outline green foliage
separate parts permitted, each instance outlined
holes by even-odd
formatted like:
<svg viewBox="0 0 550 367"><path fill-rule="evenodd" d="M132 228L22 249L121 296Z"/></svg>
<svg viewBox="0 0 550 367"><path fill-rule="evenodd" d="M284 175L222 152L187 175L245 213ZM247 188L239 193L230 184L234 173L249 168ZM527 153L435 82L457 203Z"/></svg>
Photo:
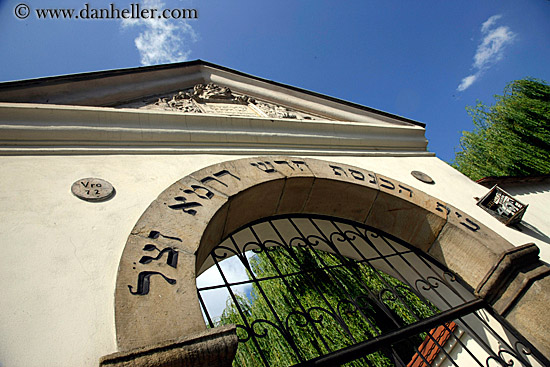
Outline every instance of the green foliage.
<svg viewBox="0 0 550 367"><path fill-rule="evenodd" d="M524 176L550 173L550 86L545 82L534 79L515 80L508 84L502 96L496 96L496 103L492 106L486 106L479 101L475 107L467 107L468 111L473 120L475 128L472 132L464 132L460 141L461 151L456 153L453 166L472 179L476 180L489 176Z"/></svg>
<svg viewBox="0 0 550 367"><path fill-rule="evenodd" d="M395 328L389 317L385 314L366 297L369 293L374 300L381 293L383 301L401 324L406 325L434 314L435 307L424 303L396 279L369 267L328 253L296 247L273 247L250 258L251 279L259 279L284 274L289 276L254 283L250 297L236 295L238 306L230 300L220 319L220 324L232 323L251 326L258 335L266 333L265 337L252 338L245 330L238 328L237 333L241 339L251 338L246 342L240 343L233 365L247 367L263 365L258 349L262 350L270 366L288 366L298 363L297 352L306 360L311 359L374 337ZM346 364L346 366L371 366L384 367L394 365L383 353L376 352L362 359ZM283 325L291 333L285 338L277 328ZM329 312L341 315L344 326L330 316ZM396 288L398 296L382 291L389 287ZM356 299L359 309L344 300ZM416 347L423 341L421 336L412 341ZM241 313L245 315L245 320L241 320ZM307 320L307 312L312 319Z"/></svg>

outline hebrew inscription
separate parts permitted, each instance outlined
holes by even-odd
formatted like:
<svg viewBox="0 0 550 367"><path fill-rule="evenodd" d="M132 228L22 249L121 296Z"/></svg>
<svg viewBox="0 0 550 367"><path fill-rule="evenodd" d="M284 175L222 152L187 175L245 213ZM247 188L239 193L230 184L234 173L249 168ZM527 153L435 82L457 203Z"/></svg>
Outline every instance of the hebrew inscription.
<svg viewBox="0 0 550 367"><path fill-rule="evenodd" d="M364 181L365 179L365 177L363 173L359 171L352 169L348 169L349 173L350 171L351 176L357 180Z"/></svg>
<svg viewBox="0 0 550 367"><path fill-rule="evenodd" d="M459 219L464 217L464 221L461 221L460 224L472 231L475 232L479 230L481 228L480 227L477 223L473 222L470 218L465 217L461 214L459 212L455 211L454 215L455 214L458 219L459 217Z"/></svg>
<svg viewBox="0 0 550 367"><path fill-rule="evenodd" d="M228 175L233 178L240 181L240 177L237 176L233 174L227 170L222 170L216 173L215 173L211 176L207 176L205 177L200 180L201 183L205 184L211 181L215 181L221 184L226 187L229 185L220 180L220 178L225 176Z"/></svg>
<svg viewBox="0 0 550 367"><path fill-rule="evenodd" d="M211 199L214 195L214 193L208 189L202 186L198 185L191 185L191 189L187 189L183 190L184 193L189 194L194 194L198 196L199 198L204 199Z"/></svg>
<svg viewBox="0 0 550 367"><path fill-rule="evenodd" d="M148 238L155 239L162 237L168 239L176 240L177 241L182 242L182 240L181 239L176 237L166 236L157 231L152 230L148 236Z"/></svg>
<svg viewBox="0 0 550 367"><path fill-rule="evenodd" d="M439 202L437 202L436 205L436 210L441 212L445 212L444 211L443 209L445 209L447 215L449 215L451 211L451 209L445 205Z"/></svg>
<svg viewBox="0 0 550 367"><path fill-rule="evenodd" d="M296 168L300 170L300 171L304 171L303 166L307 167L307 163L306 165L305 161L295 160L287 161L279 160L275 160L274 163L278 165L284 165L288 166L292 171L296 170Z"/></svg>
<svg viewBox="0 0 550 367"><path fill-rule="evenodd" d="M143 251L149 252L154 256L146 255L142 256L139 261L139 264L143 265L147 265L160 260L164 257L166 257L166 265L173 268L177 268L178 256L177 250L170 247L163 248L161 251L156 245L148 243L144 246ZM157 275L164 279L167 283L172 285L176 284L176 280L168 277L160 272L158 271L146 270L139 272L137 282L137 284L135 292L133 285L128 285L129 290L132 295L147 295L150 290L150 278L155 275ZM151 231L149 237L153 236L157 238L160 236L160 232L156 231ZM136 270L137 263L133 262L134 266L133 269ZM177 240L181 241L181 239L175 238Z"/></svg>
<svg viewBox="0 0 550 367"><path fill-rule="evenodd" d="M454 215L459 219L465 218L464 219L464 220L460 222L460 224L469 230L473 232L477 232L480 228L480 226L472 220L471 219L464 216L457 211L456 211L452 214ZM436 202L436 210L440 212L446 213L447 216L451 215L452 209L447 206L439 202Z"/></svg>
<svg viewBox="0 0 550 367"><path fill-rule="evenodd" d="M275 168L273 166L269 161L265 161L263 162L249 163L253 166L267 173L276 172Z"/></svg>
<svg viewBox="0 0 550 367"><path fill-rule="evenodd" d="M137 290L133 292L133 287L130 285L128 285L131 294L136 295L148 295L150 288L150 280L151 276L155 275L159 275L167 282L172 285L176 284L176 280L167 277L161 273L156 271L143 271L138 274Z"/></svg>
<svg viewBox="0 0 550 367"><path fill-rule="evenodd" d="M263 161L251 162L250 165L266 173L280 172L286 170L295 171L295 172L299 171L303 172L308 166L306 162L302 160L273 160L273 164L271 161Z"/></svg>
<svg viewBox="0 0 550 367"><path fill-rule="evenodd" d="M335 175L338 176L348 176L346 172L343 168L339 167L340 166L329 165L333 170Z"/></svg>
<svg viewBox="0 0 550 367"><path fill-rule="evenodd" d="M339 166L329 164L329 167L333 170L333 174L336 176L350 177L358 181L366 181L371 184L377 184L377 176L370 172L366 172L364 173L358 170L349 168L346 170ZM365 174L366 173L366 177Z"/></svg>
<svg viewBox="0 0 550 367"><path fill-rule="evenodd" d="M178 203L168 205L169 208L175 210L180 210L184 213L194 216L198 214L198 209L204 205L196 200L211 200L215 195L213 191L201 185L190 185L190 188L180 190L189 197L183 196L176 196L172 199ZM228 183L221 181L223 177L225 181L228 177L240 181L240 177L233 174L227 170L222 170L215 173L211 176L206 176L199 181L204 184L214 181L228 188ZM230 180L226 181L230 183Z"/></svg>
<svg viewBox="0 0 550 367"><path fill-rule="evenodd" d="M413 191L411 189L404 186L400 184L398 185L399 189L398 192L401 193L405 191L407 191L409 193L409 197L412 197L413 195Z"/></svg>
<svg viewBox="0 0 550 367"><path fill-rule="evenodd" d="M404 197L412 198L414 192L411 188L407 187L402 184L398 183L397 185L392 181L386 178L380 177L377 178L381 181L380 186L381 187L382 187L392 191L396 191L400 194L406 196Z"/></svg>
<svg viewBox="0 0 550 367"><path fill-rule="evenodd" d="M203 206L201 205L203 204L196 202L189 202L187 198L182 196L181 196L174 197L175 202L176 201L182 202L181 203L169 205L168 207L175 210L182 210L183 212L194 216L195 215L197 214L197 210L193 209L194 208Z"/></svg>
<svg viewBox="0 0 550 367"><path fill-rule="evenodd" d="M149 264L150 262L159 260L166 252L168 254L166 262L168 266L175 268L177 267L177 263L178 255L177 251L171 248L165 248L161 250L156 247L155 245L151 244L146 244L143 249L145 251L154 251L158 252L158 255L154 257L150 256L144 256L138 261L142 264Z"/></svg>
<svg viewBox="0 0 550 367"><path fill-rule="evenodd" d="M395 190L395 185L390 181L386 179L380 177L379 180L384 183L381 183L380 186L391 190Z"/></svg>

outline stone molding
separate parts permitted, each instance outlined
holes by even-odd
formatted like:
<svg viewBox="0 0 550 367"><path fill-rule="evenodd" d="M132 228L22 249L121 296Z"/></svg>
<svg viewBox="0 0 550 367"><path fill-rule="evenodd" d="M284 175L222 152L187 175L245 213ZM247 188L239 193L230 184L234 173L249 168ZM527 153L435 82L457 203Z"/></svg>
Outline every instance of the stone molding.
<svg viewBox="0 0 550 367"><path fill-rule="evenodd" d="M487 274L476 290L476 294L488 301L499 314L506 315L521 296L535 280L550 275L550 267L546 266L543 262L539 260L539 248L533 243L529 243L503 252L498 261Z"/></svg>
<svg viewBox="0 0 550 367"><path fill-rule="evenodd" d="M486 299L493 299L498 294L501 287L506 281L518 268L527 263L532 263L538 259L539 251L538 247L533 243L522 245L503 252L497 262L488 273L476 289L477 294Z"/></svg>
<svg viewBox="0 0 550 367"><path fill-rule="evenodd" d="M426 151L427 142L424 136L424 129L416 126L404 126L354 122L283 119L195 114L156 110L145 110L29 104L0 103L0 155L25 154L174 154L191 153L226 154L254 154L268 151L283 154L363 156L434 156Z"/></svg>
<svg viewBox="0 0 550 367"><path fill-rule="evenodd" d="M436 258L490 301L495 290L506 292L505 274L514 264L535 265L540 264L534 244L518 249L494 232L460 210L403 183L358 167L318 160L283 156L269 156L228 161L203 168L176 182L162 193L146 210L133 229L121 258L115 295L115 316L119 349L126 350L205 329L196 292L195 277L210 265L205 262L209 253L225 236L252 221L274 215L307 213L332 216L364 223L399 238ZM145 292L136 285L145 273L151 275L151 293ZM180 267L170 267L168 258L160 256L167 251L178 254ZM142 267L143 259L150 259L152 248L162 261ZM515 323L519 330L529 328L529 323Z"/></svg>
<svg viewBox="0 0 550 367"><path fill-rule="evenodd" d="M99 363L99 367L136 367L140 366L155 367L230 367L237 349L237 338L235 325L228 325L185 336L178 340L170 341L128 351L115 353L102 357Z"/></svg>

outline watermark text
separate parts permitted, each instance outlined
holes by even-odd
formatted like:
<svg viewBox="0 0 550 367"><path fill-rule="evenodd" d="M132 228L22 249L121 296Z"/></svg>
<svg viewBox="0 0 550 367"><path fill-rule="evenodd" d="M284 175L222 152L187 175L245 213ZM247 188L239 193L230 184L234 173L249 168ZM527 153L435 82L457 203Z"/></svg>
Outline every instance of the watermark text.
<svg viewBox="0 0 550 367"><path fill-rule="evenodd" d="M82 19L86 20L95 19L198 19L198 9L184 9L180 8L172 9L160 9L144 7L138 3L131 3L127 8L118 8L115 4L111 3L108 7L98 8L86 3L81 9L71 8L32 8L23 2L14 7L14 15L20 19L25 19L30 16L34 16L38 19Z"/></svg>

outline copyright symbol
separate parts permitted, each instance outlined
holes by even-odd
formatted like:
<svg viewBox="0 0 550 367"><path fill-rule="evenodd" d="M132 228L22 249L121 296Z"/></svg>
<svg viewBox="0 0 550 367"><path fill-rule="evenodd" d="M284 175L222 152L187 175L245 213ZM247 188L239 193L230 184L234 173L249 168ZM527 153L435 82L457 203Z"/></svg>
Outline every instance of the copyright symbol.
<svg viewBox="0 0 550 367"><path fill-rule="evenodd" d="M16 6L14 10L15 16L20 19L24 19L28 17L30 14L30 10L29 6L23 3L21 3Z"/></svg>

